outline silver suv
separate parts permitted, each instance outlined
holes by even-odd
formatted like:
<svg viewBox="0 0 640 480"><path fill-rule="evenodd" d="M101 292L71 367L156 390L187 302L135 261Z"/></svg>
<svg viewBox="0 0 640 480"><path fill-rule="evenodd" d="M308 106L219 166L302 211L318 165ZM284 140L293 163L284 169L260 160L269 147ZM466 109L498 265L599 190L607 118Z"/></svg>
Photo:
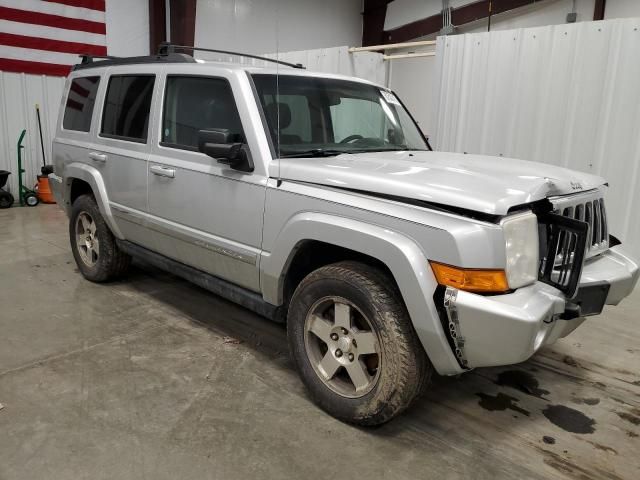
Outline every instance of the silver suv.
<svg viewBox="0 0 640 480"><path fill-rule="evenodd" d="M639 277L638 265L609 233L603 196L607 185L602 178L553 166L506 158L434 152L401 101L387 88L354 78L309 72L296 65L267 68L199 61L185 55L171 53L150 57L82 61L68 76L53 147L55 170L50 177L58 202L68 213L71 248L81 274L90 281L105 282L124 274L134 255L270 318L286 323L291 354L302 379L316 404L341 420L364 425L384 423L405 409L428 386L430 374L457 375L474 368L518 363L567 334L608 305L615 305L631 292Z"/></svg>

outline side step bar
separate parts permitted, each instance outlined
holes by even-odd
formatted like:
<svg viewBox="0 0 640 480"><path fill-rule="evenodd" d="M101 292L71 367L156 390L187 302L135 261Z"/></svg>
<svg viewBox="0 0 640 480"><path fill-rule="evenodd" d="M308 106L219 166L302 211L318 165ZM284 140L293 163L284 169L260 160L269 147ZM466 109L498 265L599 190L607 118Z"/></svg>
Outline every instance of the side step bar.
<svg viewBox="0 0 640 480"><path fill-rule="evenodd" d="M132 256L140 259L156 267L185 279L215 294L240 305L254 312L271 320L280 321L278 314L279 308L267 302L258 294L217 277L191 267L130 242L116 239L118 248Z"/></svg>

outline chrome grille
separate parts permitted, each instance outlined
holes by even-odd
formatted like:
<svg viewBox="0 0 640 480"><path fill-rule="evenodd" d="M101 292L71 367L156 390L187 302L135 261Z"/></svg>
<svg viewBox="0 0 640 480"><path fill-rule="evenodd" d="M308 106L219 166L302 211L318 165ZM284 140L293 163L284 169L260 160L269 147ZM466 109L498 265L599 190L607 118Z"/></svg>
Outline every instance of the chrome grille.
<svg viewBox="0 0 640 480"><path fill-rule="evenodd" d="M591 191L569 196L557 197L550 199L554 207L554 213L573 219L586 222L588 226L586 257L589 258L601 253L609 248L609 236L607 222L606 210L601 191L597 190Z"/></svg>

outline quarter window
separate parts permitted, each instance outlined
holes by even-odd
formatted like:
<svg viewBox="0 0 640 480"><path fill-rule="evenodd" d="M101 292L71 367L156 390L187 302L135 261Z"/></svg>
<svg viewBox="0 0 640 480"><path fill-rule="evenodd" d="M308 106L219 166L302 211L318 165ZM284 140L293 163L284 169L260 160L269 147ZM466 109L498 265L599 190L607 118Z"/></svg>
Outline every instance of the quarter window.
<svg viewBox="0 0 640 480"><path fill-rule="evenodd" d="M197 150L199 130L226 129L236 136L237 141L245 141L239 115L229 83L225 79L191 76L168 76L163 114L162 135L162 145Z"/></svg>
<svg viewBox="0 0 640 480"><path fill-rule="evenodd" d="M115 75L110 77L105 100L103 114L101 134L107 137L113 137L146 143L153 88L155 76L151 75Z"/></svg>
<svg viewBox="0 0 640 480"><path fill-rule="evenodd" d="M72 80L66 102L63 120L63 128L66 130L74 130L84 132L88 132L90 129L92 116L95 100L100 78L98 75L91 77L86 77L76 78Z"/></svg>

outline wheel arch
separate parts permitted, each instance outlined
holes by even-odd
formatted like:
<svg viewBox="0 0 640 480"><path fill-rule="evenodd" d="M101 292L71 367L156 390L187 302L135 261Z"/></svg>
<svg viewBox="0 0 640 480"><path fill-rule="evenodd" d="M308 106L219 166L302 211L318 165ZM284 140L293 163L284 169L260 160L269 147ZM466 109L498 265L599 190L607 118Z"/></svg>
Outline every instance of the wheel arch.
<svg viewBox="0 0 640 480"><path fill-rule="evenodd" d="M458 374L462 371L449 346L432 297L437 285L424 251L414 240L403 234L381 226L366 223L358 220L323 213L309 212L295 215L286 223L273 243L274 247L270 253L262 255L260 267L262 293L267 302L277 305L286 305L286 296L309 266L322 266L322 260L339 261L347 259L354 259L375 265L388 272L396 284L409 313L416 332L436 369L441 374ZM301 268L299 260L305 256L310 257L307 261L307 265Z"/></svg>
<svg viewBox="0 0 640 480"><path fill-rule="evenodd" d="M108 199L105 185L101 173L95 168L89 165L78 163L73 163L66 166L64 174L65 182L64 204L63 207L69 216L74 200L83 194L92 194L105 221L116 238L124 239L114 220Z"/></svg>

